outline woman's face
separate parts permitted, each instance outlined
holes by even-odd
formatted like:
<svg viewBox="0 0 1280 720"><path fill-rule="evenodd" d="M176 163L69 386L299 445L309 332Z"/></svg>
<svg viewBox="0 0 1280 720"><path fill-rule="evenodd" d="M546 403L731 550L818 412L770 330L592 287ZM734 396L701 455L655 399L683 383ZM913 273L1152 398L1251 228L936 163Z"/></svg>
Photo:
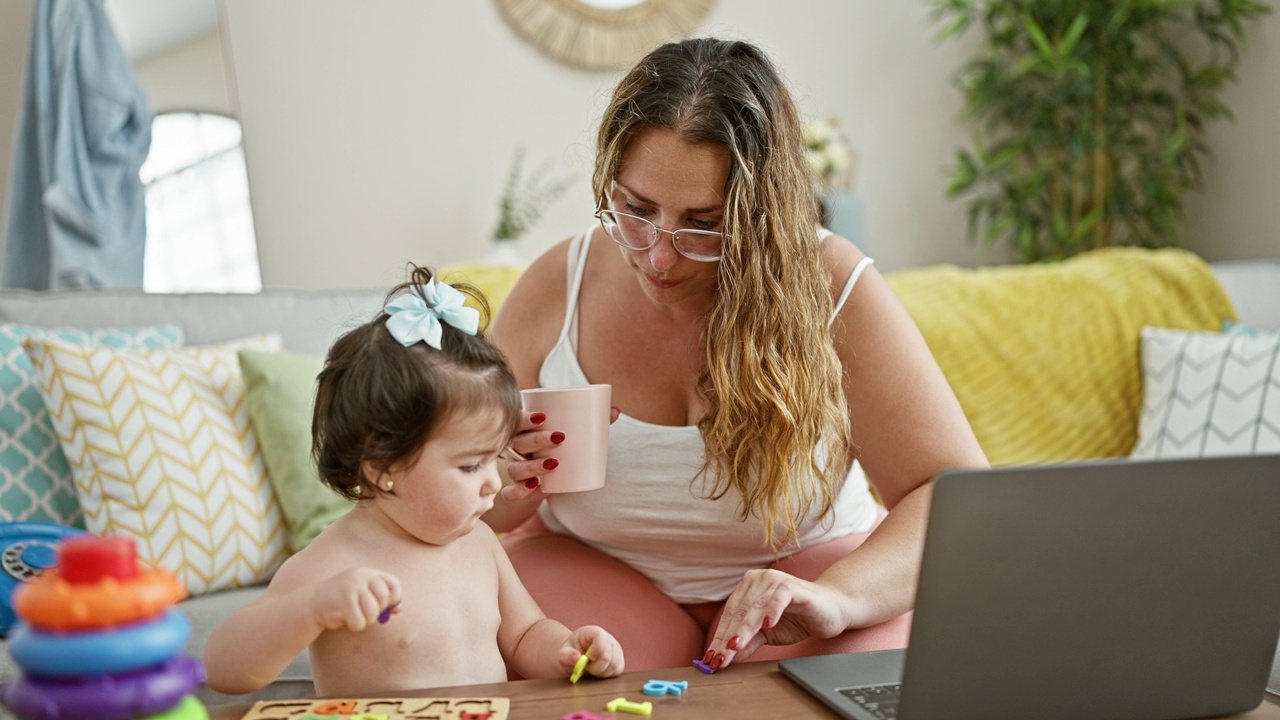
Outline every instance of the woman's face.
<svg viewBox="0 0 1280 720"><path fill-rule="evenodd" d="M611 201L614 210L645 218L664 230L689 229L723 231L724 197L730 166L729 151L723 146L710 143L691 144L681 139L673 129L647 126L633 136L623 153ZM700 262L682 256L675 248L671 234L663 232L648 250L633 250L618 246L624 259L636 274L642 290L656 303L673 304L694 298L712 296L716 290L719 262Z"/></svg>

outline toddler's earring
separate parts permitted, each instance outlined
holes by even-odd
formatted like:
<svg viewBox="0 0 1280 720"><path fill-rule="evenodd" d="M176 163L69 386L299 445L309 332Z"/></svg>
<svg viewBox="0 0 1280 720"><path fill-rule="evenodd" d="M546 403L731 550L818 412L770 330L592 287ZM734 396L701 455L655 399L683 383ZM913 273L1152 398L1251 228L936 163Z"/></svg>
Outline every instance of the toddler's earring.
<svg viewBox="0 0 1280 720"><path fill-rule="evenodd" d="M391 480L387 480L384 486L384 492L391 492L394 487L394 482Z"/></svg>

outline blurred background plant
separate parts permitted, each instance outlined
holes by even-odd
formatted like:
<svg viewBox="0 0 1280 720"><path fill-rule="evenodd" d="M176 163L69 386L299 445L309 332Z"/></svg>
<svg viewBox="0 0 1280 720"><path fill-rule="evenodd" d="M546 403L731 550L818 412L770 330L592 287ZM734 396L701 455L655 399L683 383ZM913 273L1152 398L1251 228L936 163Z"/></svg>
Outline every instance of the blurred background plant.
<svg viewBox="0 0 1280 720"><path fill-rule="evenodd" d="M519 145L514 151L508 177L502 194L499 199L499 211L497 223L492 236L495 243L504 244L517 240L542 218L548 208L562 197L572 184L573 178L569 176L553 179L546 179L551 167L551 161L544 161L526 177L524 173L525 148Z"/></svg>
<svg viewBox="0 0 1280 720"><path fill-rule="evenodd" d="M1234 81L1248 22L1271 11L1269 4L1252 0L934 0L934 18L945 24L939 39L957 37L976 24L985 35L980 52L958 70L953 81L966 98L964 116L973 126L972 148L959 151L947 195L968 198L968 238L1012 243L1020 262L1062 258L1093 248L1115 245L1154 247L1179 244L1183 194L1202 183L1201 159L1209 153L1202 135L1209 120L1233 117L1220 95Z"/></svg>
<svg viewBox="0 0 1280 720"><path fill-rule="evenodd" d="M839 131L839 120L834 115L827 118L806 124L802 128L802 134L806 149L806 160L814 177L815 191L820 197L824 194L848 188L851 178L853 158L852 149L847 140Z"/></svg>

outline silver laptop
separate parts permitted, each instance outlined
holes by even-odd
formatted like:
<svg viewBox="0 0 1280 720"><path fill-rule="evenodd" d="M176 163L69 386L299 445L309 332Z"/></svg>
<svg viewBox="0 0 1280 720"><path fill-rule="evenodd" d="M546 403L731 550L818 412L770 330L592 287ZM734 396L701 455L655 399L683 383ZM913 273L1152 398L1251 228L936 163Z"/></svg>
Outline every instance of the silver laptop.
<svg viewBox="0 0 1280 720"><path fill-rule="evenodd" d="M1253 709L1262 702L1280 631L1280 459L1280 455L1168 461L1114 461L942 473L936 478L908 650L795 658L779 662L782 671L844 717L865 720L896 717L905 720L993 718L1169 720L1235 714Z"/></svg>

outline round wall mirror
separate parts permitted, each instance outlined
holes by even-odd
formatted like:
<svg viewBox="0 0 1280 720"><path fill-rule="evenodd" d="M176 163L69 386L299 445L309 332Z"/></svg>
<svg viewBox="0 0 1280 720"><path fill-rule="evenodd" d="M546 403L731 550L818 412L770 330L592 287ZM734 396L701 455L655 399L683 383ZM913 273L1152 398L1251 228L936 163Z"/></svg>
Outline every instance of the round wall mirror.
<svg viewBox="0 0 1280 720"><path fill-rule="evenodd" d="M695 30L711 9L714 0L496 0L503 16L519 35L550 57L577 67L594 70L616 70L626 67L663 42L686 37Z"/></svg>

